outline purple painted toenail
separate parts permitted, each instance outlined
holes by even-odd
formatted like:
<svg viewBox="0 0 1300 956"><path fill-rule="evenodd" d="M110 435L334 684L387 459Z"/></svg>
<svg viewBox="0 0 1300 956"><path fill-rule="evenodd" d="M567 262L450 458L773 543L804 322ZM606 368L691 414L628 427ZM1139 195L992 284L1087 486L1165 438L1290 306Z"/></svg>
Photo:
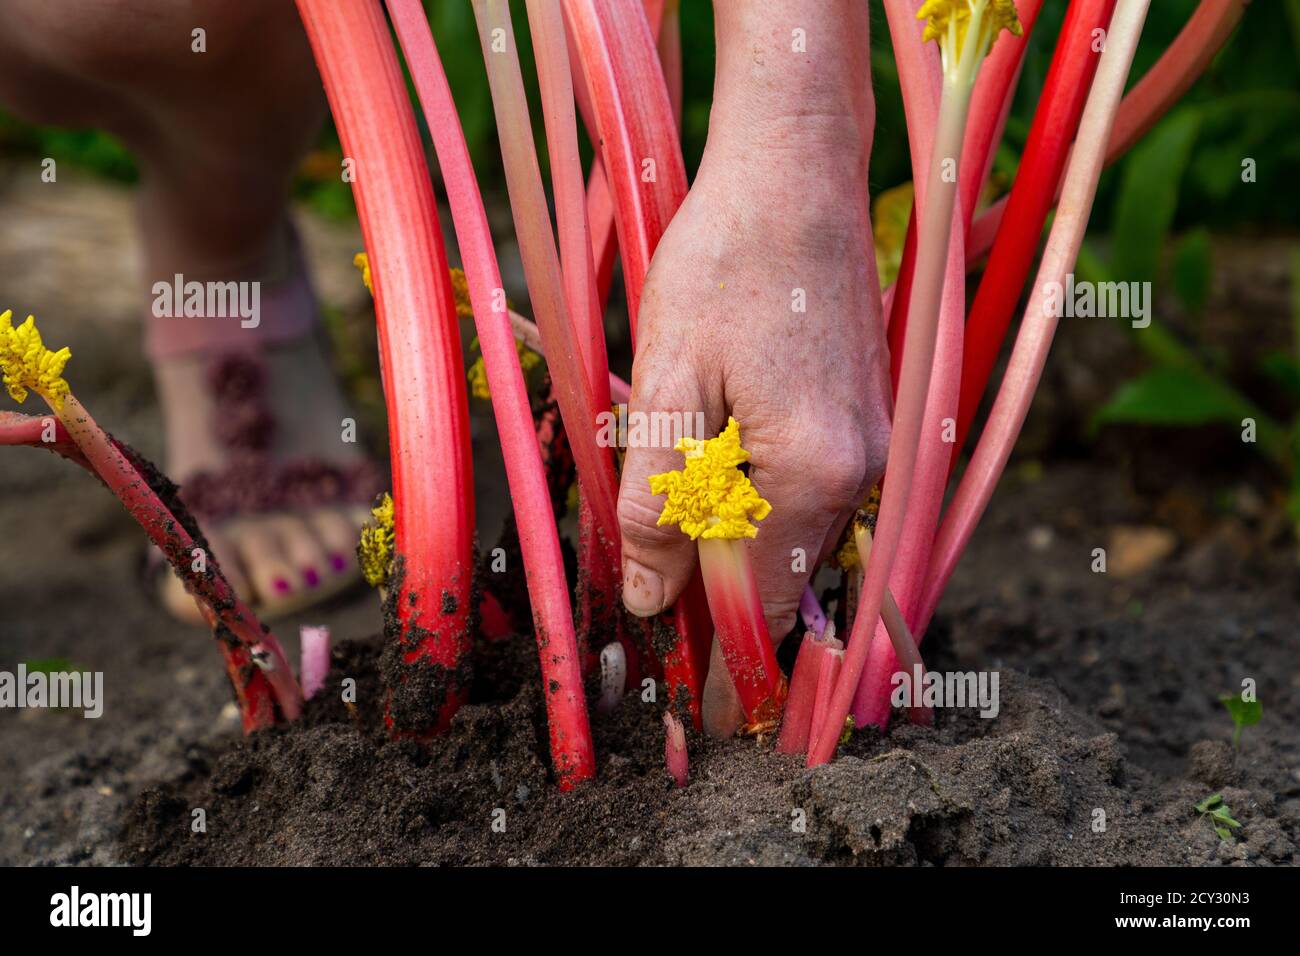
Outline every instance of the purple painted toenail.
<svg viewBox="0 0 1300 956"><path fill-rule="evenodd" d="M310 588L316 588L320 583L320 576L314 567L309 567L303 570L303 574L306 585Z"/></svg>
<svg viewBox="0 0 1300 956"><path fill-rule="evenodd" d="M287 579L278 576L273 582L273 587L277 594L284 595L290 593L291 587Z"/></svg>
<svg viewBox="0 0 1300 956"><path fill-rule="evenodd" d="M347 559L342 553L333 553L330 558L331 569L336 572L343 572L347 566Z"/></svg>

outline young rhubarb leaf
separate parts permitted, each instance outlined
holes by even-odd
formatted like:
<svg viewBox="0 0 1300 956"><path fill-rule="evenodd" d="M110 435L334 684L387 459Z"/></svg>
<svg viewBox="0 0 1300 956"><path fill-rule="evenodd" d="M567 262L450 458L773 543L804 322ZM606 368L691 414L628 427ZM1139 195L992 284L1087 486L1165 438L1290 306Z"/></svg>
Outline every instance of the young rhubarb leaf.
<svg viewBox="0 0 1300 956"><path fill-rule="evenodd" d="M1247 700L1240 694L1226 694L1220 697L1234 724L1233 746L1238 749L1242 730L1246 727L1258 724L1262 717L1262 703L1255 699Z"/></svg>
<svg viewBox="0 0 1300 956"><path fill-rule="evenodd" d="M1221 794L1216 793L1206 798L1199 803L1195 805L1195 810L1203 817L1208 817L1221 841L1231 839L1233 829L1239 829L1243 825L1231 816L1231 812L1227 805L1223 802Z"/></svg>

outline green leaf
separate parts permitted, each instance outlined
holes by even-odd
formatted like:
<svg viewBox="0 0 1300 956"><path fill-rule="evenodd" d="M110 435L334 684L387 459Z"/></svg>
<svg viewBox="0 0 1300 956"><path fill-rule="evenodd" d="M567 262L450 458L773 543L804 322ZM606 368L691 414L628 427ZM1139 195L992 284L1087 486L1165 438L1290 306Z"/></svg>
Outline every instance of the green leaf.
<svg viewBox="0 0 1300 956"><path fill-rule="evenodd" d="M1113 224L1113 272L1124 281L1155 281L1160 256L1177 208L1179 185L1187 166L1200 123L1200 112L1190 107L1183 107L1168 116L1133 151L1124 164Z"/></svg>
<svg viewBox="0 0 1300 956"><path fill-rule="evenodd" d="M1220 700L1228 711L1234 723L1239 726L1253 726L1261 720L1263 711L1261 702L1257 700L1249 701L1243 700L1239 694L1227 694L1220 697Z"/></svg>
<svg viewBox="0 0 1300 956"><path fill-rule="evenodd" d="M1265 353L1259 362L1259 370L1275 384L1289 392L1294 397L1300 400L1300 364L1288 353L1276 349Z"/></svg>
<svg viewBox="0 0 1300 956"><path fill-rule="evenodd" d="M1210 815L1215 821L1235 829L1239 829L1242 825L1230 815L1230 810L1226 805L1222 805L1213 810Z"/></svg>
<svg viewBox="0 0 1300 956"><path fill-rule="evenodd" d="M1206 813L1210 812L1212 808L1218 805L1222 802L1222 798L1221 794L1217 793L1206 798L1195 806L1196 810L1201 813Z"/></svg>
<svg viewBox="0 0 1300 956"><path fill-rule="evenodd" d="M1221 840L1227 840L1231 839L1231 832L1227 829L1223 827L1216 827L1215 831Z"/></svg>
<svg viewBox="0 0 1300 956"><path fill-rule="evenodd" d="M1198 228L1184 236L1176 247L1173 263L1173 278L1175 291L1187 311L1194 316L1200 317L1204 312L1209 296L1213 271L1209 232L1203 228Z"/></svg>
<svg viewBox="0 0 1300 956"><path fill-rule="evenodd" d="M1215 423L1241 424L1242 408L1219 382L1195 370L1176 366L1165 366L1152 369L1121 385L1109 401L1093 415L1093 428L1106 423L1122 423L1188 426Z"/></svg>

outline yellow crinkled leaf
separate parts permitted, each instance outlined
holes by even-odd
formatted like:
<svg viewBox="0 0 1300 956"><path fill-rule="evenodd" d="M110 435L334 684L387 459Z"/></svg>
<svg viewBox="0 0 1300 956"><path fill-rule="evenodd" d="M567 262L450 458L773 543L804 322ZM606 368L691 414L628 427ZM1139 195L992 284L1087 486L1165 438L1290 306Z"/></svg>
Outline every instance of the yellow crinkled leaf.
<svg viewBox="0 0 1300 956"><path fill-rule="evenodd" d="M61 411L65 399L70 393L70 389L63 377L63 372L72 354L67 346L55 352L45 347L32 315L20 326L14 327L11 322L12 312L7 309L0 317L0 372L3 376L3 382L14 401L24 402L30 389L46 399L56 411Z"/></svg>
<svg viewBox="0 0 1300 956"><path fill-rule="evenodd" d="M394 504L390 493L384 493L379 502L371 511L375 523L363 525L357 550L358 560L366 580L372 587L385 587L388 582L393 558L394 544Z"/></svg>
<svg viewBox="0 0 1300 956"><path fill-rule="evenodd" d="M668 496L658 521L659 525L674 524L693 539L701 538L736 539L756 536L757 528L750 520L761 521L771 513L771 504L760 497L749 479L738 467L750 457L740 444L739 422L730 417L727 426L716 438L703 440L683 436L675 448L687 457L683 469L650 476L649 482L652 494Z"/></svg>

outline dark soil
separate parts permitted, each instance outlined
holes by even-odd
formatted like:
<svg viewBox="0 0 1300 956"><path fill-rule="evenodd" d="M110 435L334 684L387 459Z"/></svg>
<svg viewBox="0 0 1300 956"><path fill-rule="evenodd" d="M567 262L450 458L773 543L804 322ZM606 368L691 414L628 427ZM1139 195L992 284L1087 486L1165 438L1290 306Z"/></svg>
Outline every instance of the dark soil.
<svg viewBox="0 0 1300 956"><path fill-rule="evenodd" d="M722 743L690 737L691 784L673 789L663 766L662 706L631 693L611 715L593 718L600 776L569 795L558 792L549 774L535 646L523 638L478 648L469 703L430 746L387 741L381 726L379 601L365 593L274 625L292 660L299 623L330 623L337 643L328 687L299 724L242 739L218 653L202 629L176 625L133 584L143 540L116 502L77 467L27 449L3 449L0 486L0 669L51 657L105 674L105 712L98 721L51 710L0 711L0 864L499 863L542 864L1284 864L1300 863L1300 642L1296 633L1300 572L1274 493L1279 481L1236 442L1209 431L1113 432L1094 445L1069 423L1135 363L1123 337L1075 324L1063 330L1025 439L948 591L923 650L932 669L998 669L1001 711L996 719L942 710L932 730L897 722L885 737L870 729L854 736L835 763L812 772L751 739ZM40 186L5 193L6 213L23 242L0 250L0 299L75 337L77 389L104 425L157 460L161 428L138 347L128 214L122 197L99 186L61 192L55 211ZM368 303L348 264L358 238L304 222L307 246L321 267L322 296L336 314L365 320ZM493 438L486 414L474 422L479 481L480 534L494 542L504 495L491 469ZM1247 678L1255 679L1266 714L1233 751L1231 720L1217 699ZM1218 792L1243 827L1224 842L1193 806ZM1251 289L1250 264L1278 259L1245 254L1233 281ZM1283 313L1284 301L1250 305L1254 324ZM344 677L358 681L355 708L339 698ZM1090 571L1095 547L1108 548L1108 573ZM204 810L206 833L193 832L194 809Z"/></svg>
<svg viewBox="0 0 1300 956"><path fill-rule="evenodd" d="M1300 834L1300 754L1293 725L1294 688L1274 686L1271 677L1291 678L1293 613L1229 589L1137 615L1131 609L1079 627L1080 600L1018 603L1020 614L995 601L969 605L949 616L930 648L931 667L970 668L967 658L1001 661L1001 713L991 721L968 711L940 712L934 729L898 722L885 738L872 729L854 736L835 763L811 773L764 742L690 739L691 783L676 790L664 769L660 708L630 693L614 713L595 721L600 777L570 794L559 793L548 776L541 694L533 648L522 638L479 649L472 703L459 712L449 733L427 747L386 740L378 715L377 640L339 647L328 687L354 676L362 705L350 709L333 696L313 702L303 724L234 743L192 747L183 774L140 795L128 812L118 852L130 862L161 864L816 864L1040 864L1107 865L1293 863ZM1240 674L1259 674L1270 719L1248 732L1240 754L1230 747L1231 724L1214 697ZM1222 841L1192 806L1217 791L1243 825L1238 840ZM196 807L206 810L207 833L189 831Z"/></svg>

